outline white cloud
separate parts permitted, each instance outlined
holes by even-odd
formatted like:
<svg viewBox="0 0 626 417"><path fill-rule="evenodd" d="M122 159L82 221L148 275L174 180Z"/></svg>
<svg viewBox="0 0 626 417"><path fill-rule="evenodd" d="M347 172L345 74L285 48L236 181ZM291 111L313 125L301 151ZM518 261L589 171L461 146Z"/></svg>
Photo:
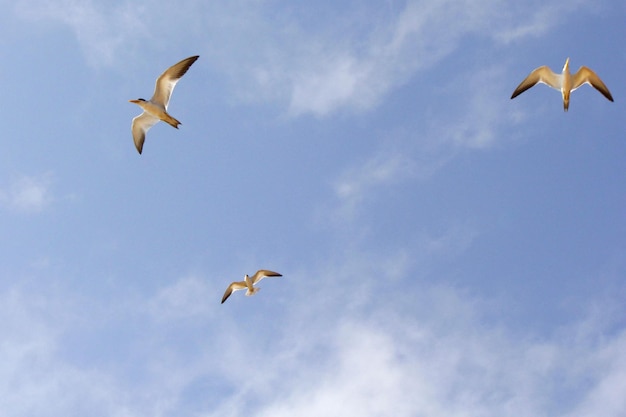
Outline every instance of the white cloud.
<svg viewBox="0 0 626 417"><path fill-rule="evenodd" d="M82 47L89 63L95 66L108 66L114 64L118 59L118 54L129 49L129 45L134 45L135 37L141 36L145 38L147 30L141 18L146 12L146 8L139 4L126 3L121 5L114 5L110 3L100 3L88 0L62 0L58 1L44 0L23 0L16 3L15 7L18 15L33 22L40 21L48 21L59 22L70 27Z"/></svg>
<svg viewBox="0 0 626 417"><path fill-rule="evenodd" d="M423 181L431 177L455 158L458 153L471 149L485 150L516 139L516 134L509 128L521 120L521 115L504 107L509 101L504 69L468 67L468 70L449 80L449 84L437 93L444 98L445 108L433 115L421 116L414 129L398 131L387 134L381 141L382 145L363 160L353 161L350 167L338 175L331 185L336 201L334 206L326 208L325 215L320 217L327 218L330 210L330 217L342 223L355 218L364 202L381 198L390 188L397 187L406 182Z"/></svg>
<svg viewBox="0 0 626 417"><path fill-rule="evenodd" d="M84 415L129 417L178 415L217 416L377 416L382 415L438 417L472 416L525 417L544 415L587 417L624 414L626 407L620 388L626 383L626 363L622 354L626 344L626 329L615 330L610 318L598 311L589 319L573 322L546 335L504 327L491 317L501 311L459 289L431 284L415 275L413 263L404 256L351 256L325 270L295 274L289 279L309 282L304 291L294 287L293 300L272 311L242 308L235 318L232 311L211 314L198 307L208 288L202 280L191 276L163 286L154 297L140 298L120 292L121 299L112 304L104 298L96 309L100 317L91 317L93 306L86 310L72 292L13 289L0 291L0 332L4 335L0 350L5 360L0 368L0 401L5 416L68 416ZM84 343L95 336L103 342L102 350L110 360L80 358ZM354 282L358 276L360 294L342 283ZM195 324L184 329L191 318ZM311 275L319 277L313 286ZM116 328L114 339L108 332Z"/></svg>
<svg viewBox="0 0 626 417"><path fill-rule="evenodd" d="M105 415L108 403L112 403L110 396L120 395L111 384L110 375L89 369L78 369L65 361L58 355L62 345L63 332L71 327L73 320L57 297L50 294L43 294L36 291L24 291L15 287L0 292L0 332L2 339L0 346L0 354L4 358L0 367L0 407L4 416L33 416L78 415L92 409L101 409L103 413L88 413L92 415Z"/></svg>
<svg viewBox="0 0 626 417"><path fill-rule="evenodd" d="M399 185L406 181L413 181L422 180L429 177L451 157L450 152L446 155L440 152L439 145L435 148L425 143L410 143L413 137L401 134L394 144L387 141L371 156L363 161L357 161L350 167L340 174L331 184L334 200L329 206L322 206L318 208L318 220L326 223L330 219L332 226L343 225L349 225L361 212L366 203L380 198L388 189Z"/></svg>
<svg viewBox="0 0 626 417"><path fill-rule="evenodd" d="M605 342L608 347L598 350L594 340L573 340L570 331L577 332L575 326L553 338L536 338L513 333L501 328L483 325L474 317L465 317L464 300L446 290L444 298L435 292L427 292L431 300L421 296L414 302L426 302L430 307L451 297L456 306L446 317L438 316L438 310L422 316L376 312L350 318L342 316L327 325L322 332L299 332L284 337L306 339L277 350L275 346L249 356L260 364L239 375L239 389L231 400L225 400L222 407L202 415L313 416L320 415L350 417L389 415L404 416L499 416L576 415L580 416L621 415L626 409L619 387L626 383L626 365L618 353L624 346L625 332ZM597 366L598 356L602 357L602 367Z"/></svg>
<svg viewBox="0 0 626 417"><path fill-rule="evenodd" d="M367 195L371 193L374 188L391 184L396 183L401 180L414 175L416 170L413 161L403 154L397 153L381 153L355 168L350 169L339 178L335 183L333 187L336 195L340 203L340 207L337 213L342 220L345 220L353 217L357 208Z"/></svg>
<svg viewBox="0 0 626 417"><path fill-rule="evenodd" d="M382 9L379 4L351 3L348 8L332 3L333 9L310 10L308 5L288 2L255 2L240 0L223 3L192 2L176 7L164 2L124 2L114 5L88 1L23 0L16 5L17 14L33 21L55 21L70 26L92 65L113 65L122 53L136 54L139 46L153 41L155 50L187 41L188 36L203 42L209 63L232 79L232 86L239 100L254 101L277 100L286 104L290 115L310 114L321 117L340 110L363 111L375 106L391 90L396 88L421 71L430 68L460 47L464 38L478 36L502 43L509 43L531 36L537 36L560 24L567 15L584 6L584 2L535 1L512 5L504 0L459 1L410 0L399 6L392 4Z"/></svg>
<svg viewBox="0 0 626 417"><path fill-rule="evenodd" d="M324 116L339 110L362 111L377 105L385 94L403 84L417 73L431 67L460 47L463 40L470 36L485 37L501 44L516 41L529 36L536 36L561 23L564 16L577 10L582 3L562 5L558 2L536 2L512 5L503 0L463 1L407 1L407 2L397 10L373 5L356 4L339 12L325 16L324 23L310 23L311 15L290 7L291 13L280 14L280 5L274 12L244 2L228 10L240 17L220 24L220 31L226 31L232 39L234 33L245 38L245 44L234 41L214 42L209 50L214 62L232 77L240 97L251 100L276 99L288 101L290 115L310 114ZM269 26L260 23L269 16L279 24ZM215 33L216 38L223 39L223 33Z"/></svg>
<svg viewBox="0 0 626 417"><path fill-rule="evenodd" d="M38 176L22 176L13 180L11 184L4 190L0 189L0 204L13 210L20 212L38 212L42 210L51 203L53 199L50 189L52 181L50 173Z"/></svg>
<svg viewBox="0 0 626 417"><path fill-rule="evenodd" d="M520 120L521 116L512 110L503 110L504 105L509 104L509 91L504 89L506 85L506 75L502 68L476 68L471 71L460 74L458 78L451 80L451 87L458 97L464 97L458 104L457 115L451 109L449 113L440 116L439 124L433 125L431 135L438 135L443 146L452 145L463 148L484 149L494 146L498 140L511 140L512 134L503 128L508 128Z"/></svg>
<svg viewBox="0 0 626 417"><path fill-rule="evenodd" d="M495 38L500 42L507 43L514 42L527 37L539 37L545 34L548 30L557 25L562 23L562 19L579 8L587 6L584 0L575 0L567 3L561 2L542 3L541 7L532 7L523 11L519 9L521 4L517 4L505 11L508 20L516 20L516 24L503 27L496 33ZM522 20L514 19L521 13L527 13L527 18Z"/></svg>
<svg viewBox="0 0 626 417"><path fill-rule="evenodd" d="M153 317L158 321L184 319L210 315L211 311L209 307L210 300L216 301L215 294L210 286L203 280L195 276L190 276L178 280L170 286L160 289L158 293L153 299L148 302L148 310Z"/></svg>
<svg viewBox="0 0 626 417"><path fill-rule="evenodd" d="M353 102L354 107L358 109L370 107L377 95L373 88L364 89L365 83L372 79L371 68L366 67L363 62L359 62L348 56L339 56L334 59L330 58L321 61L317 66L294 75L293 91L291 95L290 112L296 115L309 112L319 115L324 115L337 107L341 107L348 102Z"/></svg>

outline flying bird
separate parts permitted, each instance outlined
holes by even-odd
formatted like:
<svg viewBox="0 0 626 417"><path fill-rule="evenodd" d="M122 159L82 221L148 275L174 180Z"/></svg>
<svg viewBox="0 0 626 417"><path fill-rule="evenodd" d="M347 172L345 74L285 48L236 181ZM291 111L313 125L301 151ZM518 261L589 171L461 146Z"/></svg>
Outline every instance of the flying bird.
<svg viewBox="0 0 626 417"><path fill-rule="evenodd" d="M267 270L258 270L251 278L246 274L244 277L244 281L239 281L233 282L229 285L224 294L221 303L223 304L233 292L238 290L247 289L245 296L252 296L261 289L253 286L265 277L279 277L283 276L279 273Z"/></svg>
<svg viewBox="0 0 626 417"><path fill-rule="evenodd" d="M183 60L172 66L160 75L156 81L154 93L150 100L146 100L141 98L128 101L138 105L144 110L142 114L133 119L131 127L134 142L139 154L141 154L145 138L146 132L160 120L165 122L178 129L179 121L167 113L168 104L172 93L175 86L181 77L186 73L189 68L200 56L193 56Z"/></svg>
<svg viewBox="0 0 626 417"><path fill-rule="evenodd" d="M589 84L600 92L609 100L613 102L611 94L606 86L598 76L592 70L582 65L575 74L571 74L569 68L569 58L567 58L561 74L554 73L548 66L542 66L533 70L527 78L522 81L512 94L511 99L512 99L535 85L539 83L543 83L562 92L564 111L568 111L570 97L570 93L584 84Z"/></svg>

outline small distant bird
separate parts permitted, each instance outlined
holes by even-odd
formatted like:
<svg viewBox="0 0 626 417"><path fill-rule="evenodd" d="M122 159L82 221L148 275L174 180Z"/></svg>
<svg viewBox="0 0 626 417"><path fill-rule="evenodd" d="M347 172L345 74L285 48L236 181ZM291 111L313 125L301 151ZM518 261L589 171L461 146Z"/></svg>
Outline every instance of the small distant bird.
<svg viewBox="0 0 626 417"><path fill-rule="evenodd" d="M283 276L279 273L267 270L258 270L251 278L246 274L244 277L244 281L233 282L229 285L224 294L221 303L224 303L233 292L238 290L247 289L245 296L252 296L261 289L253 286L265 277L279 277Z"/></svg>
<svg viewBox="0 0 626 417"><path fill-rule="evenodd" d="M138 105L144 110L142 114L133 119L131 128L134 142L139 153L141 155L146 132L160 120L165 122L178 129L180 122L167 113L170 97L176 84L189 68L200 56L192 56L181 61L167 69L156 81L155 90L151 99L147 101L141 98L128 101Z"/></svg>
<svg viewBox="0 0 626 417"><path fill-rule="evenodd" d="M522 81L513 93L510 99L512 99L535 85L539 83L543 83L562 92L564 111L568 111L570 97L570 93L586 83L592 86L605 96L609 101L614 102L611 94L606 86L598 76L592 70L582 65L575 74L571 74L569 68L569 58L567 58L561 74L554 73L548 66L542 66L532 71L528 77Z"/></svg>

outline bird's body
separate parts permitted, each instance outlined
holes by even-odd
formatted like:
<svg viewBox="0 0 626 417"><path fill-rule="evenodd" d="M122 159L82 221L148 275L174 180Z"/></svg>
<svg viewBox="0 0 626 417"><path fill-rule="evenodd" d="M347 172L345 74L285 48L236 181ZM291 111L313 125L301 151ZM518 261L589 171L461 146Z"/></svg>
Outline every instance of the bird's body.
<svg viewBox="0 0 626 417"><path fill-rule="evenodd" d="M535 85L539 83L543 83L561 92L563 100L564 111L568 110L571 93L584 84L589 84L605 96L608 100L613 101L611 94L606 86L598 76L592 70L582 65L577 72L572 75L569 69L569 58L567 58L561 74L554 73L548 66L542 66L537 68L530 73L527 78L522 81L512 94L511 99L512 99Z"/></svg>
<svg viewBox="0 0 626 417"><path fill-rule="evenodd" d="M261 289L253 286L265 277L279 277L283 276L279 273L267 270L259 270L251 277L246 274L244 277L244 281L239 281L233 282L229 285L224 294L221 303L224 303L228 298L234 291L246 289L246 296L252 296Z"/></svg>
<svg viewBox="0 0 626 417"><path fill-rule="evenodd" d="M193 56L183 60L172 66L160 75L156 82L154 94L150 100L138 99L129 101L138 105L143 109L143 113L133 119L131 129L135 145L141 155L146 132L160 120L165 122L176 128L182 123L167 113L169 101L174 88L179 79L184 75L192 64L197 60L199 56Z"/></svg>

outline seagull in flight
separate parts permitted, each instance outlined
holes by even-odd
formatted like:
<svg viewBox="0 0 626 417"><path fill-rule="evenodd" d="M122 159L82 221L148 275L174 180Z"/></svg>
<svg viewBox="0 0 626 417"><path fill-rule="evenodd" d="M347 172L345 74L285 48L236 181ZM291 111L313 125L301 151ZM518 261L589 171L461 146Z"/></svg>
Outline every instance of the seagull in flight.
<svg viewBox="0 0 626 417"><path fill-rule="evenodd" d="M251 278L246 274L244 277L244 281L239 281L233 282L229 285L224 294L221 303L223 304L233 292L238 290L247 289L245 296L252 296L261 289L253 286L265 277L279 277L283 276L279 273L267 270L258 270Z"/></svg>
<svg viewBox="0 0 626 417"><path fill-rule="evenodd" d="M165 122L178 129L179 121L167 113L168 104L172 93L175 86L181 77L186 73L189 68L200 56L192 56L181 61L169 68L159 76L156 82L154 94L150 100L146 100L141 98L128 101L138 105L143 109L143 113L133 119L131 128L134 142L139 154L141 154L145 138L146 132L160 120Z"/></svg>
<svg viewBox="0 0 626 417"><path fill-rule="evenodd" d="M542 66L533 70L527 78L522 81L512 94L511 99L512 99L535 85L539 83L543 83L561 92L563 99L564 111L568 111L570 97L570 93L584 84L589 84L600 92L609 100L613 102L611 94L606 86L598 76L592 70L582 65L575 74L571 74L569 68L569 58L567 58L561 74L554 73L548 66Z"/></svg>

